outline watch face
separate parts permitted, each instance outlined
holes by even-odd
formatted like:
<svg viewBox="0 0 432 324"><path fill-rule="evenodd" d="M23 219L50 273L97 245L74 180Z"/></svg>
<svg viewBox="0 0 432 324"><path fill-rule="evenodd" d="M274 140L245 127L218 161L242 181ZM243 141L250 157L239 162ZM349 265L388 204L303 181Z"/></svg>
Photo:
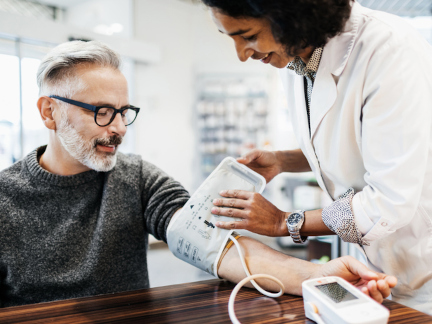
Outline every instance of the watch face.
<svg viewBox="0 0 432 324"><path fill-rule="evenodd" d="M302 218L301 214L297 213L294 213L290 215L288 219L288 224L291 225L296 225Z"/></svg>

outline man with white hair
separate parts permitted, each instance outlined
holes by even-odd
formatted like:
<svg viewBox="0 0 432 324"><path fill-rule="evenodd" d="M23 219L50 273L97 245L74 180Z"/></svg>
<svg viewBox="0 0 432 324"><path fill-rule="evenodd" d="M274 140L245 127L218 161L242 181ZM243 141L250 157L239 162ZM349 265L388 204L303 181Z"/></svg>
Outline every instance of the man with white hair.
<svg viewBox="0 0 432 324"><path fill-rule="evenodd" d="M134 155L125 155L117 152L128 126L135 121L140 109L129 104L126 78L119 70L120 60L117 54L101 43L76 41L59 45L44 58L38 71L39 98L37 105L43 122L49 130L49 145L37 148L23 159L0 173L0 307L4 307L145 288L149 287L146 253L149 233L166 242L166 231L171 218L189 200L189 194L181 185L155 166ZM288 293L301 294L301 282L307 278L335 275L345 278L380 302L396 284L396 278L372 272L355 259L347 257L334 260L324 265L317 265L281 254L246 236L238 239L243 248L251 272L274 274L282 280ZM221 262L218 273L222 277L235 282L245 277L237 252L230 248ZM265 289L279 289L268 282L262 282Z"/></svg>

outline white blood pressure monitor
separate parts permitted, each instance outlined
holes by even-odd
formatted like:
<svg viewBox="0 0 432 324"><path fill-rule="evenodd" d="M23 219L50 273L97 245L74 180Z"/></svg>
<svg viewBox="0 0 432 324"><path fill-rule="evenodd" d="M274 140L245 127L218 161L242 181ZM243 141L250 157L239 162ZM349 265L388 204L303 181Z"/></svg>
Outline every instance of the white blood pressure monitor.
<svg viewBox="0 0 432 324"><path fill-rule="evenodd" d="M323 277L325 278L313 279L302 282L302 286L306 317L319 323L334 324L379 324L388 322L389 314L389 310L372 299L343 279L338 277Z"/></svg>

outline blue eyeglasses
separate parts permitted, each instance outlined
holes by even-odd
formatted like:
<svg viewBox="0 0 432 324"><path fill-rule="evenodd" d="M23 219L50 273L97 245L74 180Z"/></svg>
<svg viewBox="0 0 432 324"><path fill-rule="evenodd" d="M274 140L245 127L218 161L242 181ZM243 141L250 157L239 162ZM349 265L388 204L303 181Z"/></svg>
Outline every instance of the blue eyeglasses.
<svg viewBox="0 0 432 324"><path fill-rule="evenodd" d="M54 95L48 97L53 98L94 112L94 118L95 122L98 126L103 127L107 126L114 120L117 113L120 113L125 126L131 125L135 120L140 110L140 108L134 106L130 106L119 109L112 107L100 106L96 106L74 100Z"/></svg>

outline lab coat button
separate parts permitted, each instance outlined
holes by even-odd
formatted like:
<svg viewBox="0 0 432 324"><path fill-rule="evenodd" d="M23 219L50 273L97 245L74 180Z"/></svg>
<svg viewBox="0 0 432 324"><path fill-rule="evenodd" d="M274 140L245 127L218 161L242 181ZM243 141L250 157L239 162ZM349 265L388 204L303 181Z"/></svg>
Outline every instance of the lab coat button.
<svg viewBox="0 0 432 324"><path fill-rule="evenodd" d="M381 225L384 227L388 225L386 222L382 222Z"/></svg>

